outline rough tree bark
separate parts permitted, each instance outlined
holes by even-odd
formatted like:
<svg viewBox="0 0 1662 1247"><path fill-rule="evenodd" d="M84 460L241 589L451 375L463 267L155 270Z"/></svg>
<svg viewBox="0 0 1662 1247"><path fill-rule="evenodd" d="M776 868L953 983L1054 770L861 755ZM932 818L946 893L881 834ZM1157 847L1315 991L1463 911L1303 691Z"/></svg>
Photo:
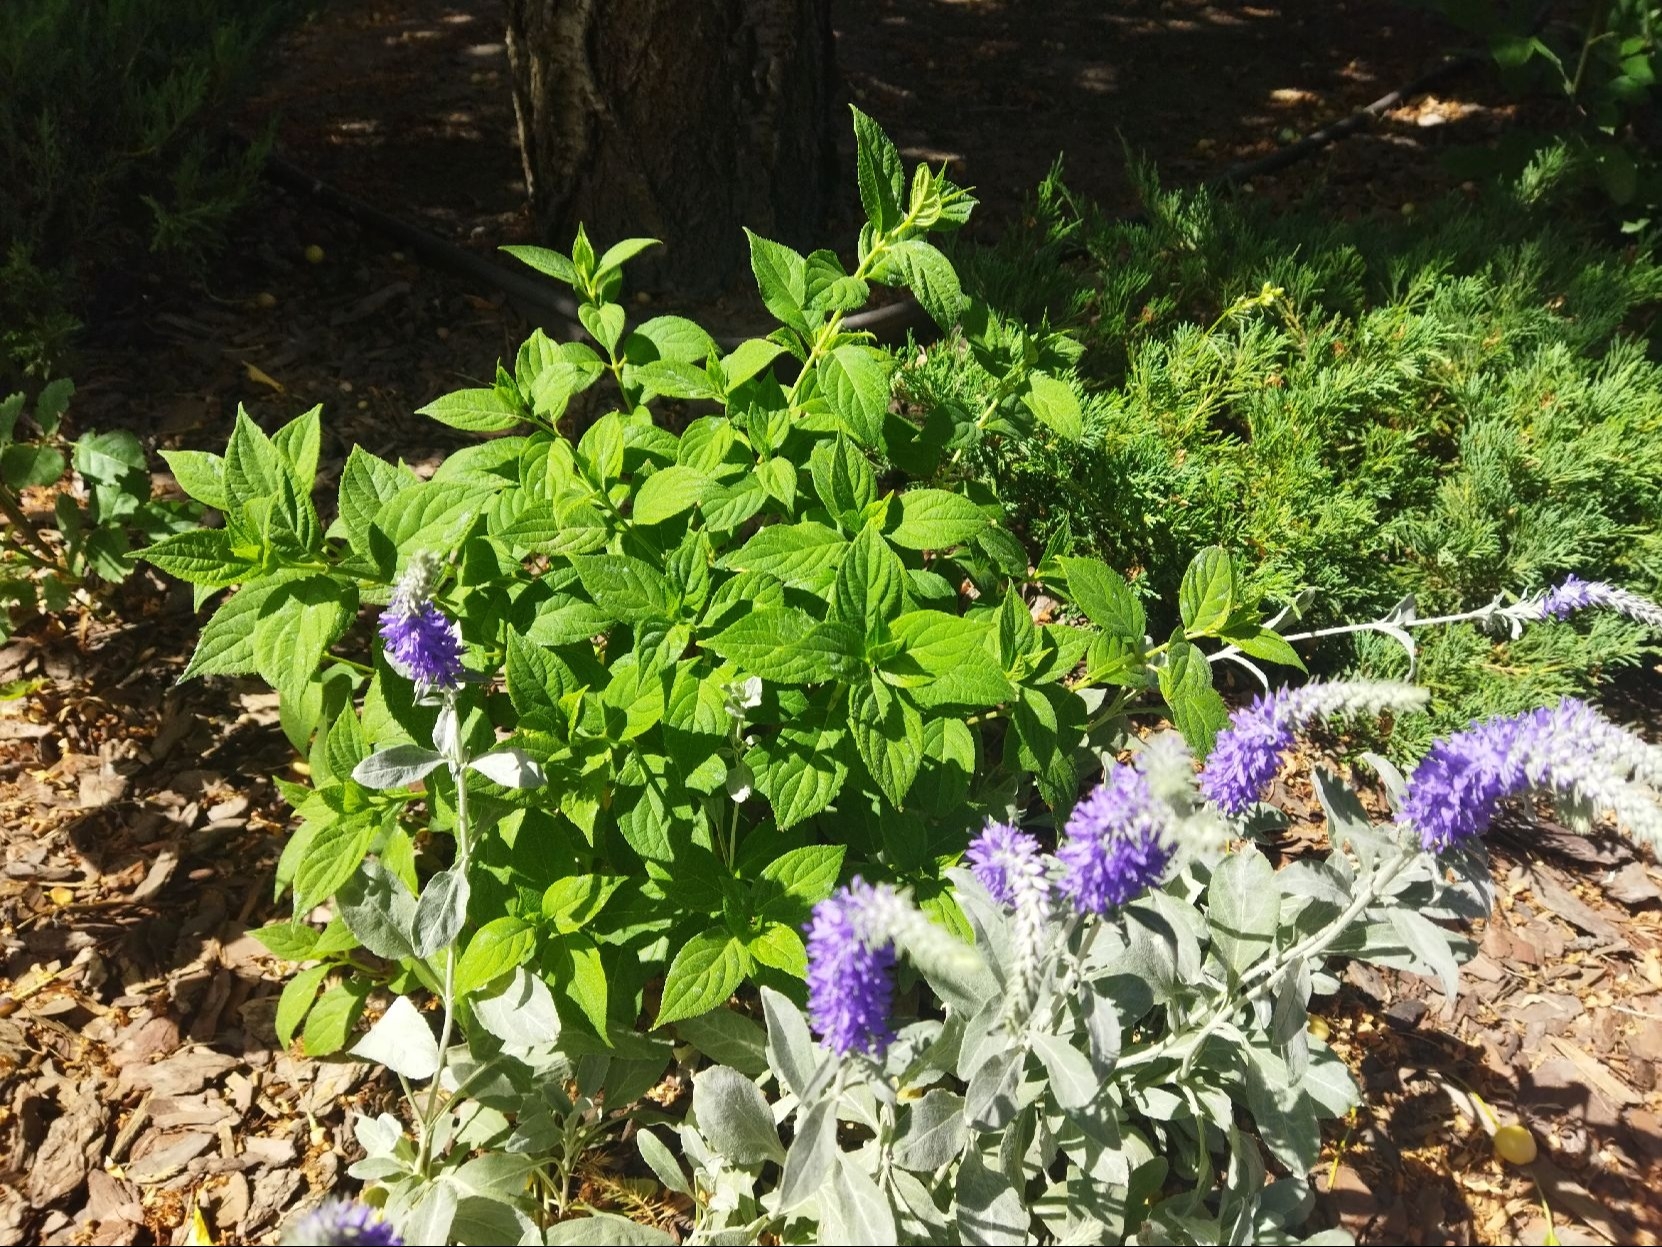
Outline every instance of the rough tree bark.
<svg viewBox="0 0 1662 1247"><path fill-rule="evenodd" d="M828 0L507 0L509 57L528 189L540 229L553 245L566 246L580 221L600 248L624 236L652 236L666 243L631 266L638 279L697 295L711 295L746 266L748 250L741 226L799 246L813 243L835 178L830 118L834 73Z"/></svg>

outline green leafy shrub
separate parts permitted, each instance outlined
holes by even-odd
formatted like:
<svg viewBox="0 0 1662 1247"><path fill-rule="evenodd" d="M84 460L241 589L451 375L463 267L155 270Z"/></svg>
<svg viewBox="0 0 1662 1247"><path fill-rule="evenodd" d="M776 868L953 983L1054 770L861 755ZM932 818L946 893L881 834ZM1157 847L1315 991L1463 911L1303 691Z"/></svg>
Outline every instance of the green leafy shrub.
<svg viewBox="0 0 1662 1247"><path fill-rule="evenodd" d="M9 0L0 11L0 166L7 170L7 193L0 197L0 237L8 250L0 260L0 374L48 374L64 356L86 285L102 268L148 250L193 260L220 244L230 215L243 203L259 171L265 148L232 151L217 124L276 30L303 8L303 0L282 0L250 6L219 0Z"/></svg>
<svg viewBox="0 0 1662 1247"><path fill-rule="evenodd" d="M1413 220L1343 224L1312 210L1285 218L1213 192L1164 192L1144 172L1144 220L1115 222L1076 207L1052 180L1043 190L1040 234L960 257L968 287L1009 308L1012 324L1045 316L1074 331L1084 347L1076 375L1086 435L1078 442L1016 434L983 441L965 461L1039 542L1072 540L1128 573L1152 600L1171 601L1179 574L1198 550L1219 543L1240 553L1248 599L1288 602L1314 589L1304 614L1312 626L1380 615L1410 594L1423 614L1461 611L1576 571L1652 592L1662 581L1662 377L1646 340L1662 277L1647 251L1613 249L1554 213L1547 168L1476 206L1452 200ZM1604 618L1584 630L1542 629L1498 641L1463 628L1440 633L1421 653L1422 676L1438 695L1437 724L1569 694L1640 653L1642 631ZM921 410L962 402L994 383L973 352L947 341L901 372L899 390ZM1401 673L1399 650L1366 643L1320 654L1322 664Z"/></svg>
<svg viewBox="0 0 1662 1247"><path fill-rule="evenodd" d="M137 533L146 543L194 526L200 520L200 507L153 499L146 455L137 438L129 431L86 432L71 445L59 431L74 386L62 378L43 387L32 406L20 391L0 402L0 514L5 520L4 539L0 541L0 640L8 637L19 618L36 611L58 611L80 590L123 581L136 565L131 538ZM50 524L38 523L26 513L24 490L55 488Z"/></svg>

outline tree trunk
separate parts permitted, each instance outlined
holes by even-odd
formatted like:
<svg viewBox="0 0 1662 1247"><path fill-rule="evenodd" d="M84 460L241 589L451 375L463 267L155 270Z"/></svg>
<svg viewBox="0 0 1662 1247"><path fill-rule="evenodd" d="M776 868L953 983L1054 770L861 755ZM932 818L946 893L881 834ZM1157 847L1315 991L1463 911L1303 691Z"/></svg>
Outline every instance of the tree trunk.
<svg viewBox="0 0 1662 1247"><path fill-rule="evenodd" d="M829 106L834 83L829 0L507 0L508 46L527 185L541 232L552 244L566 247L581 222L599 249L626 236L653 236L665 243L630 266L637 280L698 296L710 296L745 269L749 251L741 227L800 246L813 246L835 177Z"/></svg>

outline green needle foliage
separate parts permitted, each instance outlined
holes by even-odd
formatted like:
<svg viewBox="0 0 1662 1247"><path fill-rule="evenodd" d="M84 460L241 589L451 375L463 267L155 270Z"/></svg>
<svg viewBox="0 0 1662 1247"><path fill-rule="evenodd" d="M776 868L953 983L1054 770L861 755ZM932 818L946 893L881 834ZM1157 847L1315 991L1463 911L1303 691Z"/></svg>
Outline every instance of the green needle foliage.
<svg viewBox="0 0 1662 1247"><path fill-rule="evenodd" d="M1608 245L1575 223L1555 194L1563 161L1547 156L1518 182L1474 203L1460 197L1403 221L1342 223L1311 210L1279 217L1248 200L1210 192L1167 192L1140 169L1144 216L1114 221L1072 201L1055 174L1041 189L1033 225L994 249L958 257L966 285L1014 322L1054 322L1085 344L1075 375L1086 431L1078 443L1031 433L984 440L967 460L1040 544L1064 539L1127 572L1150 599L1169 602L1189 559L1217 543L1241 556L1247 599L1284 603L1311 589L1304 626L1378 616L1412 593L1421 616L1455 611L1554 582L1570 570L1653 593L1662 579L1662 382L1649 337L1662 274L1646 249ZM1642 632L1607 618L1498 640L1467 628L1440 633L1421 653L1418 677L1438 694L1436 727L1574 692L1642 652ZM920 410L964 402L991 384L973 354L945 344L909 365L899 389ZM1321 665L1401 675L1406 655L1379 637L1328 646Z"/></svg>

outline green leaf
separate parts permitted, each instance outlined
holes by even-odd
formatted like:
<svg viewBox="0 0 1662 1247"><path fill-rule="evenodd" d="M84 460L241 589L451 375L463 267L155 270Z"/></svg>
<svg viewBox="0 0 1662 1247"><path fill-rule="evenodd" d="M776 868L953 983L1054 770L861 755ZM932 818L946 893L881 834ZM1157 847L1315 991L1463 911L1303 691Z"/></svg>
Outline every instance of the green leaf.
<svg viewBox="0 0 1662 1247"><path fill-rule="evenodd" d="M1011 721L1018 744L1018 758L1022 766L1034 773L1042 796L1053 807L1067 805L1077 796L1078 776L1072 753L1080 733L1077 723L1064 720L1062 709L1073 710L1079 705L1077 695L1051 686L1021 686L1011 709Z"/></svg>
<svg viewBox="0 0 1662 1247"><path fill-rule="evenodd" d="M1305 664L1296 650L1278 633L1266 627L1258 626L1254 630L1237 632L1232 630L1221 633L1220 637L1250 656L1282 665L1292 666L1302 671L1307 671Z"/></svg>
<svg viewBox="0 0 1662 1247"><path fill-rule="evenodd" d="M305 913L333 895L353 874L368 852L378 829L378 823L366 813L339 818L320 825L308 840L304 855L294 873L295 913Z"/></svg>
<svg viewBox="0 0 1662 1247"><path fill-rule="evenodd" d="M470 432L498 432L513 428L522 422L522 416L516 404L492 387L461 390L444 396L419 409L417 414L428 416L448 426Z"/></svg>
<svg viewBox="0 0 1662 1247"><path fill-rule="evenodd" d="M425 551L447 551L458 548L466 532L488 508L497 488L476 482L446 481L433 480L406 485L381 505L372 523L402 555Z"/></svg>
<svg viewBox="0 0 1662 1247"><path fill-rule="evenodd" d="M918 238L895 244L887 253L882 280L890 284L897 279L909 289L942 330L949 330L956 324L962 314L965 301L957 274L948 258L932 245Z"/></svg>
<svg viewBox="0 0 1662 1247"><path fill-rule="evenodd" d="M652 247L662 245L657 239L642 237L634 237L621 240L608 248L600 257L595 269L595 277L602 277L619 268L629 260Z"/></svg>
<svg viewBox="0 0 1662 1247"><path fill-rule="evenodd" d="M1146 634L1146 615L1142 604L1124 577L1098 559L1065 557L1058 558L1065 578L1067 591L1073 602L1091 621L1108 633L1140 646Z"/></svg>
<svg viewBox="0 0 1662 1247"><path fill-rule="evenodd" d="M345 632L354 615L358 597L353 587L322 574L288 582L265 601L254 628L253 655L256 672L284 696L295 696L316 675L330 646Z"/></svg>
<svg viewBox="0 0 1662 1247"><path fill-rule="evenodd" d="M834 621L819 622L799 609L785 607L760 610L743 617L712 639L703 642L705 648L735 663L746 673L770 681L791 684L821 683L848 675L859 668L862 635L845 625Z"/></svg>
<svg viewBox="0 0 1662 1247"><path fill-rule="evenodd" d="M820 391L848 433L864 446L874 448L881 444L884 419L888 413L891 394L891 377L896 363L888 353L855 343L848 343L838 347L819 363L818 372Z"/></svg>
<svg viewBox="0 0 1662 1247"><path fill-rule="evenodd" d="M725 569L763 573L774 577L791 587L821 592L832 584L849 544L840 533L822 524L807 521L792 525L775 524L762 528L741 548L720 560Z"/></svg>
<svg viewBox="0 0 1662 1247"><path fill-rule="evenodd" d="M321 448L321 418L322 406L318 405L287 422L273 437L273 444L286 465L292 478L302 491L309 493L315 482ZM137 467L144 467L141 453Z"/></svg>
<svg viewBox="0 0 1662 1247"><path fill-rule="evenodd" d="M606 1035L609 1000L609 987L600 950L587 934L575 933L562 937L556 945L567 964L557 976L564 995L576 1005L598 1034Z"/></svg>
<svg viewBox="0 0 1662 1247"><path fill-rule="evenodd" d="M233 553L230 535L224 529L191 529L168 537L140 552L139 556L165 572L189 583L206 587L223 587L248 579L258 568L253 561Z"/></svg>
<svg viewBox="0 0 1662 1247"><path fill-rule="evenodd" d="M614 618L631 623L670 619L668 585L661 571L644 561L630 556L617 555L602 557L577 557L570 560L587 592L596 604Z"/></svg>
<svg viewBox="0 0 1662 1247"><path fill-rule="evenodd" d="M761 932L748 943L747 948L750 954L757 962L800 979L805 979L807 972L807 953L802 937L795 926L785 923L764 923Z"/></svg>
<svg viewBox="0 0 1662 1247"><path fill-rule="evenodd" d="M286 983L280 996L276 1012L274 1027L281 1046L285 1049L291 1044L294 1034L312 1007L319 987L332 967L323 964L300 971Z"/></svg>
<svg viewBox="0 0 1662 1247"><path fill-rule="evenodd" d="M903 218L902 200L905 194L904 169L899 152L875 120L851 105L857 148L857 178L862 207L878 234L887 233L899 225Z"/></svg>
<svg viewBox="0 0 1662 1247"><path fill-rule="evenodd" d="M791 460L781 456L776 456L757 464L756 477L768 495L781 503L788 512L794 510L796 501L798 474L796 466Z"/></svg>
<svg viewBox="0 0 1662 1247"><path fill-rule="evenodd" d="M878 680L852 687L849 698L849 720L856 747L869 772L882 791L896 807L901 808L922 763L923 731L921 715L909 701Z"/></svg>
<svg viewBox="0 0 1662 1247"><path fill-rule="evenodd" d="M1210 665L1202 652L1179 635L1173 637L1166 655L1167 661L1158 671L1159 684L1175 724L1197 756L1203 758L1210 753L1217 734L1228 722L1227 707L1213 687Z"/></svg>
<svg viewBox="0 0 1662 1247"><path fill-rule="evenodd" d="M594 919L625 880L622 876L606 876L586 874L558 879L546 889L542 902L543 917L561 934L571 934L581 929Z"/></svg>
<svg viewBox="0 0 1662 1247"><path fill-rule="evenodd" d="M1250 846L1225 858L1213 871L1208 891L1208 923L1213 944L1230 970L1238 977L1273 947L1280 914L1280 892L1273 868L1262 853Z"/></svg>
<svg viewBox="0 0 1662 1247"><path fill-rule="evenodd" d="M746 753L744 761L755 777L755 787L772 805L777 828L787 830L827 808L840 792L848 776L848 767L841 754L846 733L840 726L825 725L815 713L806 722L786 724L774 737L763 737Z"/></svg>
<svg viewBox="0 0 1662 1247"><path fill-rule="evenodd" d="M1062 437L1070 441L1079 441L1084 435L1084 417L1074 386L1043 372L1035 371L1029 375L1023 401L1041 422Z"/></svg>
<svg viewBox="0 0 1662 1247"><path fill-rule="evenodd" d="M626 377L630 383L642 385L649 393L675 398L720 400L724 394L703 368L692 364L669 360L658 360L630 368Z"/></svg>
<svg viewBox="0 0 1662 1247"><path fill-rule="evenodd" d="M319 939L320 931L316 928L297 922L276 922L247 932L274 955L286 961L300 961L308 959Z"/></svg>
<svg viewBox="0 0 1662 1247"><path fill-rule="evenodd" d="M250 675L256 670L253 643L255 627L267 601L298 577L298 573L286 572L270 578L263 578L240 589L219 607L201 633L191 660L180 680L209 675Z"/></svg>
<svg viewBox="0 0 1662 1247"><path fill-rule="evenodd" d="M875 527L867 526L861 530L852 542L838 570L833 603L837 616L857 629L862 637L872 635L876 626L894 617L900 609L904 593L905 570L900 560Z"/></svg>
<svg viewBox="0 0 1662 1247"><path fill-rule="evenodd" d="M646 525L658 524L678 516L696 504L707 485L706 475L695 468L677 464L658 469L643 481L635 492L631 516L635 523Z"/></svg>
<svg viewBox="0 0 1662 1247"><path fill-rule="evenodd" d="M57 431L75 388L70 378L58 378L45 385L37 396L34 418L41 431L49 436Z"/></svg>
<svg viewBox="0 0 1662 1247"><path fill-rule="evenodd" d="M975 503L960 494L940 489L911 489L900 496L900 521L887 535L896 545L913 550L944 550L970 541L990 526L988 518Z"/></svg>
<svg viewBox="0 0 1662 1247"><path fill-rule="evenodd" d="M371 987L369 983L353 979L326 991L307 1016L303 1036L303 1043L307 1057L316 1058L333 1054L344 1047L362 1011Z"/></svg>
<svg viewBox="0 0 1662 1247"><path fill-rule="evenodd" d="M66 464L63 454L52 447L27 443L8 445L0 453L0 481L14 490L35 486L47 486L57 481L63 474Z"/></svg>
<svg viewBox="0 0 1662 1247"><path fill-rule="evenodd" d="M371 527L383 504L405 486L417 482L417 478L406 468L392 464L355 445L350 452L341 475L338 498L338 522L354 550L367 551Z"/></svg>
<svg viewBox="0 0 1662 1247"><path fill-rule="evenodd" d="M224 479L229 500L235 507L262 498L275 498L281 494L287 469L280 452L240 406L224 460Z"/></svg>
<svg viewBox="0 0 1662 1247"><path fill-rule="evenodd" d="M968 726L956 719L936 718L925 722L923 732L923 761L910 795L916 808L921 812L939 818L949 817L958 812L969 791L970 784L977 771L977 755L975 738Z"/></svg>
<svg viewBox="0 0 1662 1247"><path fill-rule="evenodd" d="M1186 569L1179 591L1180 615L1188 638L1213 635L1225 625L1237 602L1236 575L1232 559L1222 547L1210 546L1198 553Z"/></svg>
<svg viewBox="0 0 1662 1247"><path fill-rule="evenodd" d="M764 304L772 315L782 323L805 334L810 331L804 310L806 295L806 267L804 258L796 251L782 244L762 238L747 228L745 232L749 240L751 264Z"/></svg>
<svg viewBox="0 0 1662 1247"><path fill-rule="evenodd" d="M681 1039L689 1043L713 1061L736 1070L747 1078L758 1078L769 1070L766 1053L767 1033L762 1026L745 1015L729 1009L718 1008L704 1014L676 1022L676 1030ZM642 1135L650 1135L650 1131L643 1131Z"/></svg>
<svg viewBox="0 0 1662 1247"><path fill-rule="evenodd" d="M223 461L221 457L207 452L191 450L162 450L160 454L182 490L201 503L219 510L226 510L230 505L223 478Z"/></svg>
<svg viewBox="0 0 1662 1247"><path fill-rule="evenodd" d="M691 938L677 953L666 976L660 1009L655 1023L657 1027L705 1013L723 1004L744 980L748 959L743 945L725 929L713 928Z"/></svg>
<svg viewBox="0 0 1662 1247"><path fill-rule="evenodd" d="M875 475L869 462L851 440L840 435L830 441L821 441L809 455L809 468L816 492L832 516L847 528L859 526L858 522L849 522L849 518L863 512L876 498Z"/></svg>
<svg viewBox="0 0 1662 1247"><path fill-rule="evenodd" d="M656 358L691 364L700 364L719 348L707 331L689 319L678 316L659 316L642 323L630 335L625 344L625 356L631 364L644 364Z"/></svg>
<svg viewBox="0 0 1662 1247"><path fill-rule="evenodd" d="M579 285L579 278L575 268L566 256L547 248L524 245L509 245L498 248L540 272L574 288Z"/></svg>
<svg viewBox="0 0 1662 1247"><path fill-rule="evenodd" d="M784 907L786 913L793 914L802 906L809 907L830 895L837 881L846 852L845 845L809 845L785 852L762 869L761 878L776 884L795 904ZM773 907L778 901L772 901L762 907L762 917L774 916Z"/></svg>
<svg viewBox="0 0 1662 1247"><path fill-rule="evenodd" d="M73 460L76 470L90 482L117 483L136 474L145 474L144 493L148 498L147 462L141 445L133 434L123 429L104 433L89 433L79 438L74 447Z"/></svg>
<svg viewBox="0 0 1662 1247"><path fill-rule="evenodd" d="M728 393L767 368L784 349L778 343L765 339L752 338L744 341L721 362Z"/></svg>

